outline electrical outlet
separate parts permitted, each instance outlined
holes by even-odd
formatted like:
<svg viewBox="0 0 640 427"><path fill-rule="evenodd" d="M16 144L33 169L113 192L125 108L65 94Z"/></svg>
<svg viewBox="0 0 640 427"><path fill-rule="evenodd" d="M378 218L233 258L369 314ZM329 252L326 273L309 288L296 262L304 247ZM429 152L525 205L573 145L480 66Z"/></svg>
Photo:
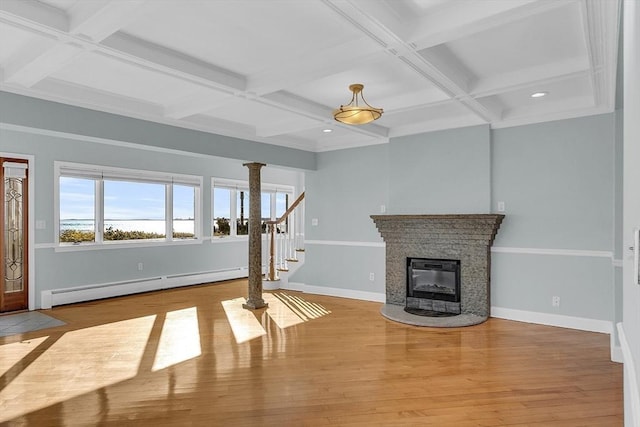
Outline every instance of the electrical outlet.
<svg viewBox="0 0 640 427"><path fill-rule="evenodd" d="M560 297L558 296L553 296L552 299L552 306L555 307L560 307Z"/></svg>
<svg viewBox="0 0 640 427"><path fill-rule="evenodd" d="M498 201L497 204L497 211L500 212L505 212L505 202L503 201Z"/></svg>
<svg viewBox="0 0 640 427"><path fill-rule="evenodd" d="M375 279L375 275L372 271L369 275L369 279L370 281L374 281Z"/></svg>
<svg viewBox="0 0 640 427"><path fill-rule="evenodd" d="M312 226L318 226L319 221L318 220L317 218L312 218L311 223Z"/></svg>
<svg viewBox="0 0 640 427"><path fill-rule="evenodd" d="M144 263L140 262L137 267L138 267L138 271L143 271L143 264Z"/></svg>
<svg viewBox="0 0 640 427"><path fill-rule="evenodd" d="M383 205L380 205L380 213L383 213L383 215L386 211L386 207L383 203Z"/></svg>

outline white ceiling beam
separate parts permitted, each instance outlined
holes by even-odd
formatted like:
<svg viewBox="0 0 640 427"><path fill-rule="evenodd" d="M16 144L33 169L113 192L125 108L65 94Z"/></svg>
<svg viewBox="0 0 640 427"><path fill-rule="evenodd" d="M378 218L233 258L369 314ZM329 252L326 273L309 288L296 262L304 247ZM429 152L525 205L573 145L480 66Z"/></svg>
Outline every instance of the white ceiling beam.
<svg viewBox="0 0 640 427"><path fill-rule="evenodd" d="M360 147L388 143L390 138L386 137L368 137L365 135L360 135L356 137L352 135L343 135L339 136L332 136L328 138L322 138L322 140L317 140L315 150L317 152L322 152Z"/></svg>
<svg viewBox="0 0 640 427"><path fill-rule="evenodd" d="M160 116L162 110L157 105L135 99L119 96L67 82L50 78L31 88L23 88L13 85L0 85L0 90L40 98L62 103L106 112L149 120Z"/></svg>
<svg viewBox="0 0 640 427"><path fill-rule="evenodd" d="M345 43L323 50L310 52L293 63L282 64L276 68L270 69L249 77L247 87L247 91L262 95L298 86L310 81L315 81L325 77L339 73L345 70L357 67L380 58L382 49L376 44L364 42L360 40L350 40Z"/></svg>
<svg viewBox="0 0 640 427"><path fill-rule="evenodd" d="M7 83L17 84L26 87L31 87L63 67L85 51L83 46L72 43L65 43L48 40L38 39L9 60L8 64L5 68L4 81Z"/></svg>
<svg viewBox="0 0 640 427"><path fill-rule="evenodd" d="M333 111L325 106L314 103L300 97L281 91L256 99L256 101L269 105L328 124L338 125L352 132L375 137L387 137L388 133L388 129L379 125L372 123L366 125L356 126L344 125L331 119Z"/></svg>
<svg viewBox="0 0 640 427"><path fill-rule="evenodd" d="M41 38L45 36L51 40L42 42L33 49L24 49L24 52L8 61L10 65L4 72L3 81L24 86L32 86L51 75L71 61L85 49L138 66L162 73L229 94L236 94L245 90L246 81L244 77L212 65L121 33L116 32L126 20L119 21L119 17L132 15L144 5L145 1L113 1L79 2L70 10L70 21L56 9L37 2L8 0L0 2L0 19L12 25L29 30ZM211 108L210 104L202 103L200 108L191 107L188 111L184 111L178 106L169 109L169 117L180 118L199 113ZM101 44L98 39L107 37ZM67 31L73 25L72 33ZM57 23L55 28L50 25Z"/></svg>
<svg viewBox="0 0 640 427"><path fill-rule="evenodd" d="M216 135L217 134L247 139L249 139L255 134L255 128L252 126L222 119L206 115L195 115L186 118L178 122L178 125L183 125L186 123L190 125L196 125L195 129L201 129L207 131L215 130Z"/></svg>
<svg viewBox="0 0 640 427"><path fill-rule="evenodd" d="M6 20L6 22L17 24L21 26L32 27L33 23L37 27L41 26L51 28L61 32L67 32L69 27L69 21L67 16L63 11L34 0L2 0L0 3L0 19Z"/></svg>
<svg viewBox="0 0 640 427"><path fill-rule="evenodd" d="M620 3L614 0L609 3L591 0L584 0L580 2L583 27L591 73L590 79L597 105L604 105L613 109L615 104L615 84L616 74L615 70L617 54L617 38L619 22ZM610 6L615 2L615 7Z"/></svg>
<svg viewBox="0 0 640 427"><path fill-rule="evenodd" d="M45 79L71 62L86 49L93 49L83 39L75 40L75 36L82 34L97 42L119 30L126 22L136 16L134 12L145 2L140 0L131 0L124 2L105 0L89 2L78 2L70 9L68 14L42 3L27 1L16 2L11 0L0 3L1 11L11 23L19 25L25 21L30 21L29 26L32 31L34 25L39 26L51 37L52 29L59 39L57 43L42 43L33 49L26 49L10 60L10 69L4 76L6 82L30 87Z"/></svg>
<svg viewBox="0 0 640 427"><path fill-rule="evenodd" d="M420 55L428 61L433 66L443 73L457 86L465 92L469 92L471 86L471 82L475 79L475 75L454 55L446 45L439 45L427 50L420 51Z"/></svg>
<svg viewBox="0 0 640 427"><path fill-rule="evenodd" d="M379 39L374 35L375 28L371 31L365 30L367 23L358 23L351 21L351 23L359 25L361 30L368 32L369 40L364 39L349 40L342 44L319 51L310 52L304 57L300 58L293 64L283 64L279 67L263 72L258 75L250 76L247 90L261 95L293 87L339 73L380 59L383 54L389 49L393 51L392 47L387 45L387 41ZM352 0L359 7L365 7L382 25L391 29L395 33L406 33L415 20L414 16L400 12L396 4L389 2L372 2L368 0ZM324 4L333 9L347 19L332 2L323 0Z"/></svg>
<svg viewBox="0 0 640 427"><path fill-rule="evenodd" d="M528 104L529 105L515 107L505 110L503 117L503 120L511 120L524 117L537 117L552 116L558 113L564 113L569 111L589 108L593 108L597 106L593 96L583 95L550 102L546 102L542 105Z"/></svg>
<svg viewBox="0 0 640 427"><path fill-rule="evenodd" d="M303 131L319 128L323 125L323 122L309 119L307 120L302 120L282 122L258 125L256 128L256 135L260 137L265 137L265 138Z"/></svg>
<svg viewBox="0 0 640 427"><path fill-rule="evenodd" d="M484 97L525 88L533 88L538 87L538 90L544 90L544 84L570 78L574 78L589 73L589 64L586 58L580 57L563 59L555 63L539 65L525 69L491 76L477 80L473 85L471 89L471 94L475 97Z"/></svg>
<svg viewBox="0 0 640 427"><path fill-rule="evenodd" d="M486 123L475 115L470 114L463 116L453 116L449 118L441 118L437 120L418 122L412 124L399 126L394 127L390 133L389 137L392 138L423 133L456 128L481 125Z"/></svg>
<svg viewBox="0 0 640 427"><path fill-rule="evenodd" d="M579 108L566 111L553 111L555 112L544 111L539 115L527 116L507 117L500 121L491 124L491 129L497 129L545 122L548 121L561 120L581 117L601 114L610 113L610 110L604 107L588 107L586 108Z"/></svg>
<svg viewBox="0 0 640 427"><path fill-rule="evenodd" d="M417 15L408 13L406 9L403 10L401 5L393 1L377 1L373 2L370 0L351 0L351 3L358 8L366 11L371 20L376 23L374 27L372 27L373 33L377 32L380 26L388 29L393 34L405 39L414 31L420 23Z"/></svg>
<svg viewBox="0 0 640 427"><path fill-rule="evenodd" d="M68 11L69 21L69 32L73 34L81 34L90 38L95 41L100 41L113 34L118 31L136 17L147 0L129 0L125 1L103 0L95 0L93 1L79 1Z"/></svg>
<svg viewBox="0 0 640 427"><path fill-rule="evenodd" d="M208 111L228 104L230 99L234 98L233 95L223 94L221 98L220 94L214 94L208 91L203 90L203 93L183 99L170 105L165 106L164 112L164 116L173 119L180 119Z"/></svg>
<svg viewBox="0 0 640 427"><path fill-rule="evenodd" d="M482 0L484 1L460 2L449 2L434 13L423 16L407 39L412 42L417 50L421 50L462 38L530 16L560 7L565 7L571 2L575 3L580 0L568 0L564 1L550 0Z"/></svg>
<svg viewBox="0 0 640 427"><path fill-rule="evenodd" d="M235 93L246 89L246 80L243 76L196 59L122 33L117 33L103 41L102 45L108 49L102 50L106 55L122 58L132 63L150 68L167 74L229 93Z"/></svg>
<svg viewBox="0 0 640 427"><path fill-rule="evenodd" d="M375 11L371 13L367 7L371 2L324 0L326 4L370 38L386 48L395 55L397 59L448 95L452 98L460 100L462 104L485 121L490 122L497 118L493 112L471 98L464 88L446 75L417 51L415 46L403 39L401 35L394 32L392 27L386 27L384 23L375 18Z"/></svg>

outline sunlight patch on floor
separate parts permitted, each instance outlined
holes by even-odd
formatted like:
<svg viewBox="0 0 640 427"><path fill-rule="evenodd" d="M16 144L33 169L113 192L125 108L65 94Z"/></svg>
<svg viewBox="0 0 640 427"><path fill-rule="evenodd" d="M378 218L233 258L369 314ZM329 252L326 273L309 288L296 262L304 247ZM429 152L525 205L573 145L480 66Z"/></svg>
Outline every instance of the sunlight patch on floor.
<svg viewBox="0 0 640 427"><path fill-rule="evenodd" d="M152 370L154 372L182 362L202 355L201 347L197 308L192 307L167 313L164 322Z"/></svg>
<svg viewBox="0 0 640 427"><path fill-rule="evenodd" d="M15 365L22 361L29 353L35 349L48 338L48 336L44 336L33 339L7 344L0 346L0 376L4 375Z"/></svg>
<svg viewBox="0 0 640 427"><path fill-rule="evenodd" d="M0 390L0 423L37 410L43 407L53 405L92 391L135 377L138 371L156 316L153 315L67 332L20 372L4 389ZM37 340L45 340L46 337L30 340L33 344L29 347L34 348ZM55 368L64 360L65 370ZM0 354L4 354L4 345L0 349Z"/></svg>
<svg viewBox="0 0 640 427"><path fill-rule="evenodd" d="M265 314L282 330L332 313L319 304L309 302L300 297L281 292L276 293L264 293L263 298L268 304ZM237 343L242 343L266 335L266 331L261 323L256 317L253 311L245 309L241 306L246 302L245 298L238 298L231 300L221 301Z"/></svg>
<svg viewBox="0 0 640 427"><path fill-rule="evenodd" d="M291 311L295 312L304 322L312 319L316 319L331 313L320 304L309 302L298 296L289 294L282 292L272 294L275 297L288 307Z"/></svg>
<svg viewBox="0 0 640 427"><path fill-rule="evenodd" d="M288 327L296 325L305 322L305 320L300 314L293 310L275 294L263 293L263 298L269 305L266 311L268 315L276 324L280 329L284 329Z"/></svg>
<svg viewBox="0 0 640 427"><path fill-rule="evenodd" d="M266 335L266 332L252 311L244 308L241 306L247 301L241 297L230 300L222 301L221 303L225 312L235 338L238 344L242 343L261 336Z"/></svg>

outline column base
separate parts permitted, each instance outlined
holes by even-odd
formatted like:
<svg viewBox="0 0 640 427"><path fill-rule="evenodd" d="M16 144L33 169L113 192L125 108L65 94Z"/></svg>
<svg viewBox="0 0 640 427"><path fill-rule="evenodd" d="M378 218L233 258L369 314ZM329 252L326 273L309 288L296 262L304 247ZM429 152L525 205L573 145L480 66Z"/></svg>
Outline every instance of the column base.
<svg viewBox="0 0 640 427"><path fill-rule="evenodd" d="M254 310L268 307L268 303L266 303L263 299L259 298L261 299L257 299L251 300L247 299L246 303L245 303L241 306L245 309L247 309Z"/></svg>

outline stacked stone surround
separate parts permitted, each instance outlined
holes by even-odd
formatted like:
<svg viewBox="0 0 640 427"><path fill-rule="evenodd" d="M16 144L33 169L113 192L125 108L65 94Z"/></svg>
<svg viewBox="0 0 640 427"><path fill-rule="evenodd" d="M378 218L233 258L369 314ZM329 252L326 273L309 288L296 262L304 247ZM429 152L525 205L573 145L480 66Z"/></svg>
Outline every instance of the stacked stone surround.
<svg viewBox="0 0 640 427"><path fill-rule="evenodd" d="M386 244L386 304L405 306L406 300L406 261L408 257L421 258L456 259L461 261L461 315L471 315L486 319L490 313L490 249L504 215L492 214L456 214L452 215L375 215L371 216Z"/></svg>

